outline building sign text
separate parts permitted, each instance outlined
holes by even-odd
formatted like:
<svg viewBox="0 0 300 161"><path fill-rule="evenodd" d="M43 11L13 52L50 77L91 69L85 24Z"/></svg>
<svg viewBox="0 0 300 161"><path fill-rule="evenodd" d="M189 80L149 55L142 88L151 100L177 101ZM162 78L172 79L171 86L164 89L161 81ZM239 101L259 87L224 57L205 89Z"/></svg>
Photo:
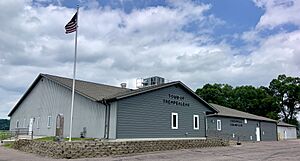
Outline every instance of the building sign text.
<svg viewBox="0 0 300 161"><path fill-rule="evenodd" d="M182 96L172 94L168 94L168 99L163 99L163 103L166 103L172 105L184 106L188 106L189 108L189 103L187 103L185 102L185 98Z"/></svg>
<svg viewBox="0 0 300 161"><path fill-rule="evenodd" d="M239 120L230 120L230 126L234 126L241 127L243 126L243 122Z"/></svg>

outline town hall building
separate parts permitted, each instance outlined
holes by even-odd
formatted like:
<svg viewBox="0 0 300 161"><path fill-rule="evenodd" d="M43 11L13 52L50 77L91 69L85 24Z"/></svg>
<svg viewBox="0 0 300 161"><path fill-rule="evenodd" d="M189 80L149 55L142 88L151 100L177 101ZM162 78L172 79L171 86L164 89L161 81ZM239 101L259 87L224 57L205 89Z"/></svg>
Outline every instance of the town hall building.
<svg viewBox="0 0 300 161"><path fill-rule="evenodd" d="M182 82L178 81L164 83L164 79L160 77L153 77L144 80L142 88L134 89L127 89L123 83L122 87L118 87L96 83L79 80L76 80L74 108L72 137L81 137L83 133L85 137L104 139L180 139L196 138L203 139L209 137L215 137L219 134L224 138L236 139L238 133L245 133L245 140L252 140L256 141L267 140L277 140L276 121L262 117L255 117L252 115L245 115L235 116L241 114L231 111L224 111L222 106L207 103ZM64 137L68 137L69 133L71 104L72 80L68 78L46 74L39 74L32 84L13 108L9 114L11 119L10 126L10 130L21 128L27 128L32 129L34 135L39 136L55 136L57 130L56 126L59 116L64 118L62 131ZM242 126L239 130L235 125ZM233 112L233 117L227 114ZM234 127L229 125L234 123ZM238 132L232 132L233 129Z"/></svg>

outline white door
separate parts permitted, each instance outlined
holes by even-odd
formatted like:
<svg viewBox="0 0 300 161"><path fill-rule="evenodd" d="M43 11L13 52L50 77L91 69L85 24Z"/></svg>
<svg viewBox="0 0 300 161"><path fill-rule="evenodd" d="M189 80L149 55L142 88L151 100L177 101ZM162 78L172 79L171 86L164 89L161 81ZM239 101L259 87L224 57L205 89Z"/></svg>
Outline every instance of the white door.
<svg viewBox="0 0 300 161"><path fill-rule="evenodd" d="M29 127L29 131L32 131L33 130L33 126L34 118L30 118Z"/></svg>
<svg viewBox="0 0 300 161"><path fill-rule="evenodd" d="M284 132L284 139L287 139L287 133L285 129Z"/></svg>
<svg viewBox="0 0 300 161"><path fill-rule="evenodd" d="M33 126L34 118L30 118L29 123L28 131L28 135L30 135L31 137L33 130Z"/></svg>
<svg viewBox="0 0 300 161"><path fill-rule="evenodd" d="M261 141L260 138L260 128L258 127L256 127L256 135L257 141Z"/></svg>

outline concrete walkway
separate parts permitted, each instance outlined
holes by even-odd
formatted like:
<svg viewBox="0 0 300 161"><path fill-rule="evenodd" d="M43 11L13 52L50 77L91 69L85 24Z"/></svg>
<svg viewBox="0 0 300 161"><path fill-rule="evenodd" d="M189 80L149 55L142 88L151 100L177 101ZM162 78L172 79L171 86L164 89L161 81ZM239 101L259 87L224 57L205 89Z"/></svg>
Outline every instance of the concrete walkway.
<svg viewBox="0 0 300 161"><path fill-rule="evenodd" d="M113 157L98 158L82 159L75 159L74 161L136 161L144 160L167 161L179 161L183 160L196 161L246 161L283 161L287 160L292 161L300 161L300 140L295 140L293 141L265 142L253 143L243 143L242 146L219 147L215 148L192 149L158 152L147 153L141 154L132 155ZM72 161L74 160L68 159L54 159L42 157L32 154L22 152L12 149L5 148L0 146L0 161L64 161Z"/></svg>

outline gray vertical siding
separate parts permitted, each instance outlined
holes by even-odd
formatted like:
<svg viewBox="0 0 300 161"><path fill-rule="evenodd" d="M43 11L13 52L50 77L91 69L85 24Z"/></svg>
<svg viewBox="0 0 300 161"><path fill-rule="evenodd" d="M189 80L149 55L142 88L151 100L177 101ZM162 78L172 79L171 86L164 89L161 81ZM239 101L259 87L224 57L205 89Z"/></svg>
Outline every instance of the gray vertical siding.
<svg viewBox="0 0 300 161"><path fill-rule="evenodd" d="M217 137L234 140L238 140L238 137L240 140L251 141L256 141L256 128L259 124L259 122L258 121L248 120L247 118L247 123L244 122L244 119L239 118L235 118L216 116L209 116L207 124L208 124L208 128L207 133L208 133L208 137ZM221 120L221 131L217 131L217 120ZM238 124L243 126L234 126L231 124ZM252 140L250 139L251 137L252 135ZM234 138L233 136L234 133Z"/></svg>
<svg viewBox="0 0 300 161"><path fill-rule="evenodd" d="M277 125L278 135L278 139L281 140L296 139L297 139L296 127L279 126L278 127ZM286 139L285 136L285 132L283 131L286 131Z"/></svg>
<svg viewBox="0 0 300 161"><path fill-rule="evenodd" d="M21 127L28 127L29 121L31 117L36 119L40 116L39 127L41 128L37 128L37 122L36 120L33 126L34 135L52 136L55 135L55 129L56 117L59 113L64 115L64 135L65 137L69 136L70 111L71 99L71 90L68 89L52 81L45 78L42 78L36 85L33 89L21 104L11 117L11 129L14 129L17 120L20 120ZM96 102L94 102L80 95L76 94L75 96L74 109L73 126L72 137L79 137L81 132L83 131L83 127L86 127L87 131L87 136L90 137L103 138L104 134L104 122L105 106ZM51 127L47 127L47 122L48 116L52 116L52 122ZM26 119L26 122L24 126L23 120Z"/></svg>
<svg viewBox="0 0 300 161"><path fill-rule="evenodd" d="M229 117L215 116L210 116L209 115L207 125L208 123L208 128L207 132L208 137L218 137L233 140L238 140L238 138L242 141L255 141L257 140L256 135L256 127L260 127L260 135L261 141L273 141L277 140L276 135L276 123L270 122L259 121L255 120L247 119L247 123L244 122L244 119L240 118ZM220 132L217 129L217 120L221 120L222 127ZM234 124L238 124L240 126L234 126ZM251 137L252 135L252 140L250 139ZM234 138L233 136L234 133Z"/></svg>
<svg viewBox="0 0 300 161"><path fill-rule="evenodd" d="M124 99L118 101L117 114L117 133L116 137L120 139L121 138L157 138L190 137L205 137L205 131L204 112L211 110L201 103L180 87L176 86L172 86L166 88L142 94ZM187 106L182 106L164 103L162 99L169 99L169 94L179 95L184 97L184 102L189 103L189 107ZM178 113L178 129L171 129L171 113L173 112ZM199 130L193 130L193 115L199 115L199 120L200 126Z"/></svg>
<svg viewBox="0 0 300 161"><path fill-rule="evenodd" d="M277 140L277 128L276 130L277 124L274 122L265 122L261 121L260 123L261 133L261 140L264 141L272 141Z"/></svg>
<svg viewBox="0 0 300 161"><path fill-rule="evenodd" d="M110 114L109 119L110 117L109 121L110 119L109 124L109 139L116 139L116 134L117 118L117 102L114 102L110 104Z"/></svg>

